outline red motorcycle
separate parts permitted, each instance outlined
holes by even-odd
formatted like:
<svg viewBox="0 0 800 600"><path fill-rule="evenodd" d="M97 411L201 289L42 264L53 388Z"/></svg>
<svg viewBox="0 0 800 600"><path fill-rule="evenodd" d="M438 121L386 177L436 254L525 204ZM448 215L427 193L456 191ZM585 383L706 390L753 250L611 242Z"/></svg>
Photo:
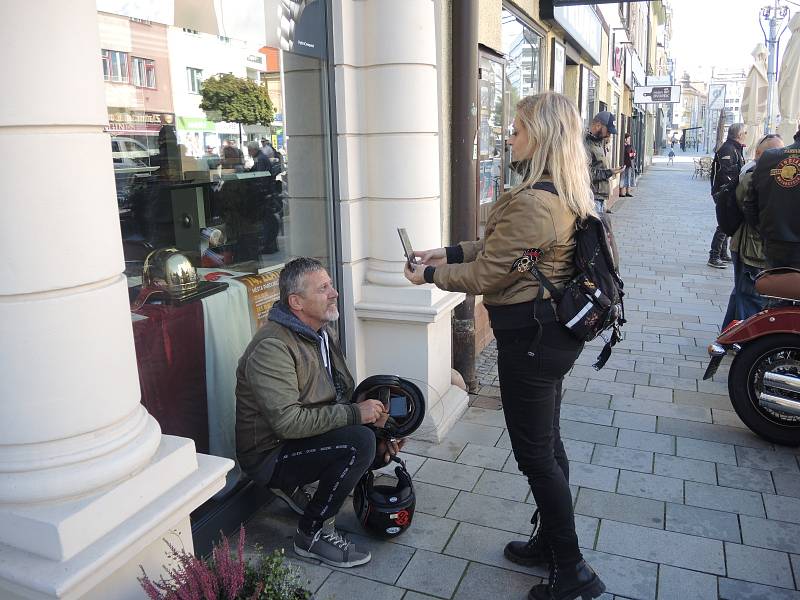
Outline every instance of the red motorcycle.
<svg viewBox="0 0 800 600"><path fill-rule="evenodd" d="M764 297L780 301L743 321L737 321L728 326L708 349L711 360L702 379L707 380L715 374L723 358L731 351L734 356L729 372L728 381L729 394L734 410L747 427L761 437L773 443L794 446L800 445L800 270L788 268L765 270L756 280L755 289Z"/></svg>

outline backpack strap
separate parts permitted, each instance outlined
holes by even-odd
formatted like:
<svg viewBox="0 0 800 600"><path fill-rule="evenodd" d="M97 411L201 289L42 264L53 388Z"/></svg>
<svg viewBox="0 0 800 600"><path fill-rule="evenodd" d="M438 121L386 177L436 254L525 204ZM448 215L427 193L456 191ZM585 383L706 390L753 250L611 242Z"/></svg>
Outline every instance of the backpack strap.
<svg viewBox="0 0 800 600"><path fill-rule="evenodd" d="M556 288L548 278L533 264L530 266L530 271L539 282L541 284L539 296L541 296L541 288L543 287L547 289L553 300L557 302L561 300L563 292Z"/></svg>
<svg viewBox="0 0 800 600"><path fill-rule="evenodd" d="M555 287L549 279L537 268L535 264L532 264L530 271L539 282L541 285L539 293L540 298L542 287L547 289L554 301L559 301L563 295L563 293ZM530 186L530 189L534 189L543 190L557 195L557 191L553 183L548 181L539 181Z"/></svg>

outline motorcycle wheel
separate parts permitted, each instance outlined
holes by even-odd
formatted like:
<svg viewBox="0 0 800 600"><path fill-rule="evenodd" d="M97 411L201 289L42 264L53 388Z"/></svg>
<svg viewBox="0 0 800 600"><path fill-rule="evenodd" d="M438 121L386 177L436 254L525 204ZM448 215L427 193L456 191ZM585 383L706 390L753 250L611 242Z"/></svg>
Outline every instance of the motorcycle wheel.
<svg viewBox="0 0 800 600"><path fill-rule="evenodd" d="M747 427L762 438L773 443L790 446L800 445L800 417L781 412L759 405L758 394L764 390L763 376L768 371L800 377L800 339L796 335L776 334L763 337L744 345L734 359L730 368L728 385L729 393L734 410ZM783 391L782 395L794 395L800 402L800 395Z"/></svg>

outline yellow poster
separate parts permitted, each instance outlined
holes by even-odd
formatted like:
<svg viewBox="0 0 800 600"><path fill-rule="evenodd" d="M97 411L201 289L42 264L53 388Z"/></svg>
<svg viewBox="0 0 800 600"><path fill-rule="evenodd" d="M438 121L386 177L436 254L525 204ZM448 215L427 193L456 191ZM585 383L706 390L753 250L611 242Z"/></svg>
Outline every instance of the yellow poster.
<svg viewBox="0 0 800 600"><path fill-rule="evenodd" d="M269 310L275 302L279 300L279 278L282 268L260 274L240 276L236 279L245 285L247 290L251 311L252 319L255 324L256 329L260 329L263 325L267 323Z"/></svg>

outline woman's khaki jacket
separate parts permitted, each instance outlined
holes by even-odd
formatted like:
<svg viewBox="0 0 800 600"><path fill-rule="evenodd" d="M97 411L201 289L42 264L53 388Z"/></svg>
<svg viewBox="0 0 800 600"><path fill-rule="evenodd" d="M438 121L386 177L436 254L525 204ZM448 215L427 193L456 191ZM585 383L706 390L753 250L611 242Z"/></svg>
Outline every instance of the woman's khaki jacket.
<svg viewBox="0 0 800 600"><path fill-rule="evenodd" d="M460 291L483 296L486 305L507 305L536 300L539 288L538 282L531 273L521 273L511 270L514 262L525 250L537 248L544 252L536 267L558 287L574 276L575 268L573 262L576 221L574 214L565 207L558 196L547 191L527 188L516 192L509 192L502 194L488 215L484 238L477 241L461 242L465 262L436 267L433 280L437 286L448 291ZM543 298L549 298L549 293L543 289Z"/></svg>

